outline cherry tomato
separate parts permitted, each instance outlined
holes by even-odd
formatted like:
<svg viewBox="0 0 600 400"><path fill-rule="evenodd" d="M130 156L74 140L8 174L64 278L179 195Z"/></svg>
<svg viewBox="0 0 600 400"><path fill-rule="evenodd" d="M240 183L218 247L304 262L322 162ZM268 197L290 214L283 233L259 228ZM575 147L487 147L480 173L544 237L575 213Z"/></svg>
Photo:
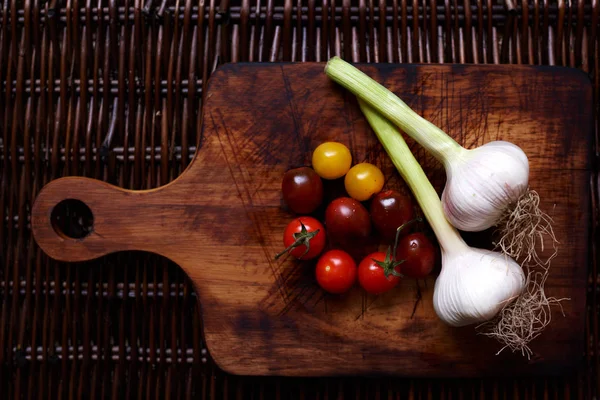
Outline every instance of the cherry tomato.
<svg viewBox="0 0 600 400"><path fill-rule="evenodd" d="M397 228L414 219L414 211L412 202L410 197L391 190L387 190L379 193L373 198L370 208L370 212L373 224L384 240L392 242L395 238Z"/></svg>
<svg viewBox="0 0 600 400"><path fill-rule="evenodd" d="M369 214L365 207L359 202L353 199L346 197L342 197L332 201L327 208L325 214L325 221L329 234L334 242L344 245L353 245L362 242L369 237L371 230L371 223Z"/></svg>
<svg viewBox="0 0 600 400"><path fill-rule="evenodd" d="M317 174L323 178L328 180L340 178L346 174L350 168L352 160L351 154L348 148L343 144L336 142L325 142L318 146L314 151L312 157L312 165Z"/></svg>
<svg viewBox="0 0 600 400"><path fill-rule="evenodd" d="M351 168L347 173L345 177L345 187L348 194L353 198L359 201L365 201L375 194L381 191L383 187L385 179L380 169L375 165L368 163L359 163Z"/></svg>
<svg viewBox="0 0 600 400"><path fill-rule="evenodd" d="M330 250L322 255L319 259L316 266L316 278L318 283L325 291L336 294L340 294L349 290L353 285L356 279L357 272L357 268L355 263L351 256L345 252L340 250Z"/></svg>
<svg viewBox="0 0 600 400"><path fill-rule="evenodd" d="M361 286L370 294L380 294L390 290L396 286L400 280L400 263L391 259L391 252L386 253L380 252L376 252L369 255L362 260L358 267L358 280Z"/></svg>
<svg viewBox="0 0 600 400"><path fill-rule="evenodd" d="M274 257L277 259L287 252L298 259L307 260L315 258L323 251L326 241L326 233L322 224L314 218L310 217L300 217L291 221L287 226L284 232L283 238L283 242L286 249Z"/></svg>
<svg viewBox="0 0 600 400"><path fill-rule="evenodd" d="M298 214L310 214L321 204L323 197L323 186L322 181L318 174L312 169L308 167L302 167L288 170L284 175L282 183L282 188L283 198L285 202L292 211Z"/></svg>
<svg viewBox="0 0 600 400"><path fill-rule="evenodd" d="M418 232L407 235L399 240L396 256L397 260L405 260L401 266L401 271L403 275L412 278L425 278L434 269L436 254L435 248L429 239L422 233Z"/></svg>

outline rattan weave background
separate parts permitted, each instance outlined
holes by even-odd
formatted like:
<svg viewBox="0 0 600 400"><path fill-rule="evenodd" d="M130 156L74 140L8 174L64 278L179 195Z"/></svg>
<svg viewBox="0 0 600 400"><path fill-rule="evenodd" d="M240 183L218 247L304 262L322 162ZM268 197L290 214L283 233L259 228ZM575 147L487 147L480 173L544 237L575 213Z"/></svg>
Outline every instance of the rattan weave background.
<svg viewBox="0 0 600 400"><path fill-rule="evenodd" d="M47 258L34 244L29 225L29 209L39 189L50 180L70 174L93 177L132 189L156 187L177 177L189 163L196 149L203 88L215 67L226 62L323 61L336 53L351 61L374 62L514 63L564 65L586 70L594 82L596 100L599 92L598 30L600 3L596 0L565 1L427 0L70 0L0 0L0 398L233 398L360 399L497 398L592 398L600 393L597 232L593 230L593 263L590 267L585 352L581 357L581 368L569 377L503 380L302 379L231 377L217 370L204 350L194 293L180 270L167 260L147 254L119 254L81 265L59 264ZM597 174L591 183L597 208Z"/></svg>

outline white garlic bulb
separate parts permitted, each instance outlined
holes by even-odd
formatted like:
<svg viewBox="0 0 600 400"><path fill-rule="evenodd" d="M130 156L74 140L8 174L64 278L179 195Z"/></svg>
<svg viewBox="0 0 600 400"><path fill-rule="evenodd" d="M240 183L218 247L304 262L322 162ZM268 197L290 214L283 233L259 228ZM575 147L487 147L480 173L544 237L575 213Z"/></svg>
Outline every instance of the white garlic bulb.
<svg viewBox="0 0 600 400"><path fill-rule="evenodd" d="M402 137L391 123L376 112L363 101L359 99L359 104L369 123L399 172L409 186L438 239L442 253L442 270L435 284L433 300L435 312L443 322L452 326L463 326L492 319L500 310L518 297L523 291L526 280L522 268L511 258L501 253L482 249L473 248L467 245L458 232L445 218L439 197Z"/></svg>
<svg viewBox="0 0 600 400"><path fill-rule="evenodd" d="M504 306L521 294L525 285L525 277L522 268L511 258L496 252L466 246L459 250L443 251L442 271L436 281L433 300L434 309L439 318L450 326L458 327L489 320L495 316Z"/></svg>
<svg viewBox="0 0 600 400"><path fill-rule="evenodd" d="M528 160L524 152L516 145L503 141L490 142L478 148L470 150L464 148L438 127L416 113L396 95L353 66L337 57L333 57L328 61L325 71L330 78L352 92L381 115L414 139L445 166L448 180L442 199L445 215L453 226L464 231L480 231L494 226L501 215L527 191L529 172Z"/></svg>
<svg viewBox="0 0 600 400"><path fill-rule="evenodd" d="M442 195L442 202L444 213L451 224L460 230L469 231L481 231L492 227L510 205L516 203L528 188L529 166L527 157L521 148L509 142L503 141L493 141L475 149L458 152L456 157L450 158L445 162L447 177L447 182Z"/></svg>

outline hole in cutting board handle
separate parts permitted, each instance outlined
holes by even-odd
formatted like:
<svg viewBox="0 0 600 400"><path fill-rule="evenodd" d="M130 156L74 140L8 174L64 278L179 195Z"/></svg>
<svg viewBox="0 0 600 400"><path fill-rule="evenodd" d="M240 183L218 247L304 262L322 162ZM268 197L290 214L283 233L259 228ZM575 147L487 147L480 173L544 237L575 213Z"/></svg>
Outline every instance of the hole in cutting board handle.
<svg viewBox="0 0 600 400"><path fill-rule="evenodd" d="M75 239L82 239L89 235L93 230L93 226L94 218L91 209L82 201L75 199L66 199L61 201L52 209L51 216L51 223L54 230L59 236Z"/></svg>

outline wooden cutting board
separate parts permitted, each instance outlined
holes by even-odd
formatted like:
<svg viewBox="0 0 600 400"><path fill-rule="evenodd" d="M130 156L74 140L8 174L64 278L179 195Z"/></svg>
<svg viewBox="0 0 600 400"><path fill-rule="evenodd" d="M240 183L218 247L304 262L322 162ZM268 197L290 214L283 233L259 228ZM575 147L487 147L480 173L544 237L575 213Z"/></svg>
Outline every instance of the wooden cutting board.
<svg viewBox="0 0 600 400"><path fill-rule="evenodd" d="M292 216L283 205L280 190L282 175L291 167L310 163L311 152L318 144L330 140L344 142L351 150L354 162L368 161L381 167L388 180L386 187L407 190L360 112L354 97L331 82L323 72L324 64L240 64L223 66L212 75L205 101L201 144L194 161L179 179L159 189L133 192L85 178L66 178L50 182L40 194L33 208L33 229L37 242L51 257L66 261L84 261L117 251L140 250L161 254L177 263L193 281L201 307L207 349L221 368L233 374L307 376L342 375L467 376L562 373L576 366L583 354L585 301L591 219L590 193L592 130L592 91L586 75L574 69L518 66L386 65L360 67L395 92L417 111L469 148L499 139L511 141L525 149L531 164L531 186L541 194L543 208L553 217L560 249L547 284L547 295L571 298L563 303L565 317L555 307L551 326L531 346L535 353L531 360L505 351L496 356L500 346L495 341L475 333L474 327L448 328L437 319L432 306L433 277L420 283L423 300L416 302L417 282L405 279L395 291L379 296L365 295L358 287L343 296L325 295L314 281L314 263L272 259L282 248L282 232ZM66 198L83 201L93 213L93 229L85 238L68 238L51 219L53 207ZM409 145L440 193L445 179L441 166L411 140ZM470 243L487 243L488 233L468 234Z"/></svg>

